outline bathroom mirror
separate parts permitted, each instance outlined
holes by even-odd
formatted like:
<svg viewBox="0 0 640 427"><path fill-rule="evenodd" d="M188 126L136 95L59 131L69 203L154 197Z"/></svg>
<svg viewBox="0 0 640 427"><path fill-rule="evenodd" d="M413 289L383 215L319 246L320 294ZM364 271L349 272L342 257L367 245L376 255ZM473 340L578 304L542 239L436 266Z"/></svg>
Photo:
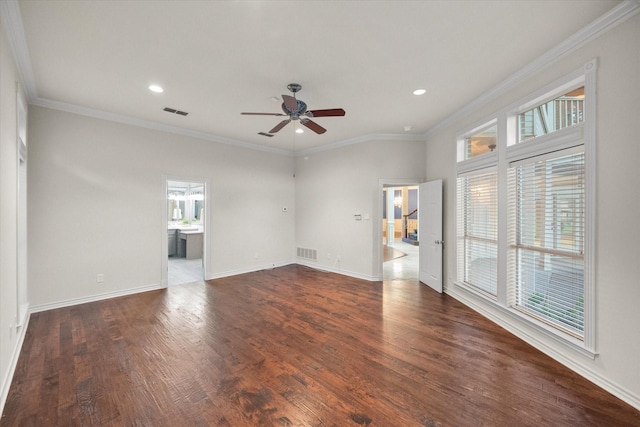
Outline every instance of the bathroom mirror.
<svg viewBox="0 0 640 427"><path fill-rule="evenodd" d="M167 217L170 222L195 223L201 223L204 210L204 188L202 184L172 181L169 181L168 189L167 208Z"/></svg>

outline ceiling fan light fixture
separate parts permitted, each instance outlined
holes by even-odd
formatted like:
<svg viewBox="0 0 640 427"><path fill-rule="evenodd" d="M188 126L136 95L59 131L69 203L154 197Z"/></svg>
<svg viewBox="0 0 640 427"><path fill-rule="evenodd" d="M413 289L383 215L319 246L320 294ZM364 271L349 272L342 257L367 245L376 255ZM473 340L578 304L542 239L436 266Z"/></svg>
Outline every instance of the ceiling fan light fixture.
<svg viewBox="0 0 640 427"><path fill-rule="evenodd" d="M316 117L336 117L345 116L345 110L340 108L313 110L308 111L306 103L296 98L295 94L301 90L301 85L296 83L291 83L286 87L292 92L294 96L283 94L281 99L284 101L281 105L282 113L268 113L242 112L241 115L255 115L278 116L284 116L289 118L282 121L267 133L271 134L275 134L292 121L299 121L299 123L317 134L322 134L326 132L325 128L310 119ZM302 128L297 128L295 133L303 133Z"/></svg>
<svg viewBox="0 0 640 427"><path fill-rule="evenodd" d="M417 89L413 91L413 93L414 95L419 96L423 95L427 92L426 91L425 89Z"/></svg>
<svg viewBox="0 0 640 427"><path fill-rule="evenodd" d="M164 90L161 86L152 84L148 87L150 91L157 93L162 93Z"/></svg>

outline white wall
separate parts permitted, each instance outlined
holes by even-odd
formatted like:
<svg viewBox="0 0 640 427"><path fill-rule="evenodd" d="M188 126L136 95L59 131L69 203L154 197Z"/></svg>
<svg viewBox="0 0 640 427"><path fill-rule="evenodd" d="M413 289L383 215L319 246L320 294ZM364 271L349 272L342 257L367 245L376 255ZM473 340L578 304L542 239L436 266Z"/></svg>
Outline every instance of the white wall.
<svg viewBox="0 0 640 427"><path fill-rule="evenodd" d="M637 307L640 299L640 193L637 188L639 182L637 170L640 163L640 142L638 127L640 109L640 14L632 18L533 77L519 87L466 118L430 137L427 146L427 179L443 178L445 185L445 241L455 242L455 139L456 133L587 63L594 58L599 58L597 86L597 178L596 285L596 339L598 356L595 360L582 356L547 338L531 327L522 327L518 334L546 352L640 409L640 311ZM449 293L456 295L456 266L454 245L448 245L445 254L444 277ZM478 298L471 298L470 302L492 319L505 319L497 309ZM511 331L516 325L506 325Z"/></svg>
<svg viewBox="0 0 640 427"><path fill-rule="evenodd" d="M159 286L161 281L162 234L167 225L162 223L164 176L211 180L209 211L212 239L210 276L221 276L260 269L266 266L287 264L294 261L294 181L292 175L292 158L103 120L45 108L32 106L30 110L28 184L29 222L28 251L29 296L34 310L91 299L110 293L121 293ZM96 283L96 274L104 274L104 284ZM288 213L281 212L284 205L291 209Z"/></svg>
<svg viewBox="0 0 640 427"><path fill-rule="evenodd" d="M4 30L0 26L0 382L0 409L2 408L8 391L10 378L14 369L24 328L17 328L18 318L16 301L17 295L17 217L16 213L17 193L17 127L16 84L20 79Z"/></svg>
<svg viewBox="0 0 640 427"><path fill-rule="evenodd" d="M382 192L379 179L406 179L421 183L424 178L425 143L421 141L370 141L312 154L297 159L296 184L296 247L315 249L318 254L317 262L298 259L299 263L370 280L381 280L379 271L382 261L379 257L381 245L382 201ZM354 214L369 215L370 220L355 221Z"/></svg>

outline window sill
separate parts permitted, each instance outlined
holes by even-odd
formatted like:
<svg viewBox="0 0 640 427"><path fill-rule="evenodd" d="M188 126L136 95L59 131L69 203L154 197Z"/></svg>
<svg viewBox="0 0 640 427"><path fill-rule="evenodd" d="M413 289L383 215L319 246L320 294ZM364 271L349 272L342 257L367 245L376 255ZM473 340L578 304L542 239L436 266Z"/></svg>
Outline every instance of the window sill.
<svg viewBox="0 0 640 427"><path fill-rule="evenodd" d="M585 347L584 342L572 336L554 328L525 314L514 308L502 305L498 301L487 296L462 283L454 282L454 289L448 289L448 293L484 316L545 353L551 351L556 353L558 348L551 348L546 340L549 339L567 349L593 360L599 355L594 351Z"/></svg>

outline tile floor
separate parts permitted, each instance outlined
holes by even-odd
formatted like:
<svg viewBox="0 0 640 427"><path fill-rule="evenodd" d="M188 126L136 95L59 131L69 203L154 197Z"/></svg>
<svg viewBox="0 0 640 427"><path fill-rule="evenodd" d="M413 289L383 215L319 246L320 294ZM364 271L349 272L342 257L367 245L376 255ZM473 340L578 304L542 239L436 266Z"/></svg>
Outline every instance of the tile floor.
<svg viewBox="0 0 640 427"><path fill-rule="evenodd" d="M407 254L406 256L389 261L383 263L383 280L385 281L397 279L410 280L418 280L418 257L419 247L404 242L400 239L396 239L393 247L398 250Z"/></svg>
<svg viewBox="0 0 640 427"><path fill-rule="evenodd" d="M168 261L168 285L170 286L204 280L204 275L202 263L202 258L196 259L176 258L170 257Z"/></svg>

